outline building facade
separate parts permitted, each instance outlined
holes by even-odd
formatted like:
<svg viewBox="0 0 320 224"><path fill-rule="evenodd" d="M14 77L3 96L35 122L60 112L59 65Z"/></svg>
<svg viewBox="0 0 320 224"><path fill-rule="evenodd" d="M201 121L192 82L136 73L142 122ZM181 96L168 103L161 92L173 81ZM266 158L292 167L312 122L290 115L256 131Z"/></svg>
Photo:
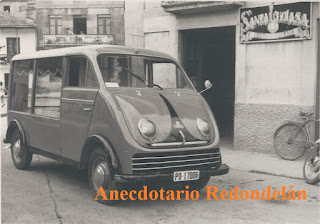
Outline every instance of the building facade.
<svg viewBox="0 0 320 224"><path fill-rule="evenodd" d="M320 110L316 100L320 97L315 84L320 82L317 67L319 61L318 52L319 2L306 3L293 2L242 2L238 1L218 2L172 1L168 2L154 1L126 1L125 21L126 45L143 47L168 53L177 59L182 64L190 78L198 90L202 90L206 79L212 80L213 88L203 94L213 112L220 129L221 136L233 136L234 149L274 153L273 138L275 131L285 120L299 119L299 111L314 112ZM316 130L312 126L312 133Z"/></svg>
<svg viewBox="0 0 320 224"><path fill-rule="evenodd" d="M30 0L0 0L0 11L7 12L8 12L12 14L17 17L27 18L27 7Z"/></svg>
<svg viewBox="0 0 320 224"><path fill-rule="evenodd" d="M91 1L87 0L81 1L59 1L38 0L29 3L28 11L28 17L34 19L37 25L37 31L38 39L37 46L39 50L61 47L91 44L109 44L124 45L124 2L120 1Z"/></svg>
<svg viewBox="0 0 320 224"><path fill-rule="evenodd" d="M31 20L20 17L15 16L10 12L6 12L0 11L0 82L4 83L4 87L8 87L8 79L10 67L10 61L13 56L20 53L28 53L35 52L36 50L37 37L36 32L36 27L35 23Z"/></svg>

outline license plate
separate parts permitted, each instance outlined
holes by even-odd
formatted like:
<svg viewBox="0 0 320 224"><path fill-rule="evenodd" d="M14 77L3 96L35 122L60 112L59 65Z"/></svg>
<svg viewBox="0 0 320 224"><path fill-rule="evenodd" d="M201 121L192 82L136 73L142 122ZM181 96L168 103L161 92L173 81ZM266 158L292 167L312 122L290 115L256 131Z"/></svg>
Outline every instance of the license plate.
<svg viewBox="0 0 320 224"><path fill-rule="evenodd" d="M192 170L190 171L178 171L173 173L173 180L174 182L185 181L194 180L198 180L200 176L200 171L198 170Z"/></svg>

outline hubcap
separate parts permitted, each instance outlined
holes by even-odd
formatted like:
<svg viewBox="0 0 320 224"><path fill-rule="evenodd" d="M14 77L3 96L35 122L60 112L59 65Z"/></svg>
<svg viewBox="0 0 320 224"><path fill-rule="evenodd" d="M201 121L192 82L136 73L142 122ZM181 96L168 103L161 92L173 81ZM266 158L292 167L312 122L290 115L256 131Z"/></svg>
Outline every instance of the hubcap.
<svg viewBox="0 0 320 224"><path fill-rule="evenodd" d="M102 163L97 164L97 165L93 171L92 180L93 178L93 183L98 190L104 183L106 179L106 175L107 175L105 171L105 167L106 167L104 163L100 162Z"/></svg>
<svg viewBox="0 0 320 224"><path fill-rule="evenodd" d="M18 139L13 145L13 154L14 158L18 163L21 162L21 156L22 152L20 139Z"/></svg>

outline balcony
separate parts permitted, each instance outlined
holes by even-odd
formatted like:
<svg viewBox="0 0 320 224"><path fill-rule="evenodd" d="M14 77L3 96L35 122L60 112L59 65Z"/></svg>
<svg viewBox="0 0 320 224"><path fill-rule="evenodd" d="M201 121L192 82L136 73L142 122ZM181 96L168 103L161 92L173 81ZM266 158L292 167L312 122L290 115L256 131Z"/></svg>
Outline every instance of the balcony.
<svg viewBox="0 0 320 224"><path fill-rule="evenodd" d="M196 13L209 12L226 10L240 8L243 4L243 2L239 1L163 1L161 5L164 9L165 12L167 12L175 14L189 14Z"/></svg>
<svg viewBox="0 0 320 224"><path fill-rule="evenodd" d="M114 36L112 35L83 35L78 34L80 35L43 35L43 45L46 46L72 46L83 45L102 44L113 44L114 40Z"/></svg>

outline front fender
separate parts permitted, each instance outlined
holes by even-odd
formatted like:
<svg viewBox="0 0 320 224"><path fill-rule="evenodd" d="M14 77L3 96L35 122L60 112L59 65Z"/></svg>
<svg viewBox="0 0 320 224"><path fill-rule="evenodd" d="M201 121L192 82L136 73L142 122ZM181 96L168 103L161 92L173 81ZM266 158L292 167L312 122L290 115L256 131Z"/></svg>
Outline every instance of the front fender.
<svg viewBox="0 0 320 224"><path fill-rule="evenodd" d="M117 156L113 149L111 145L103 136L99 135L91 135L86 141L83 148L79 165L80 170L81 169L86 168L87 165L89 160L89 156L92 150L92 146L99 144L102 145L110 157L111 162L113 167L115 171L119 171L120 169L120 167Z"/></svg>

